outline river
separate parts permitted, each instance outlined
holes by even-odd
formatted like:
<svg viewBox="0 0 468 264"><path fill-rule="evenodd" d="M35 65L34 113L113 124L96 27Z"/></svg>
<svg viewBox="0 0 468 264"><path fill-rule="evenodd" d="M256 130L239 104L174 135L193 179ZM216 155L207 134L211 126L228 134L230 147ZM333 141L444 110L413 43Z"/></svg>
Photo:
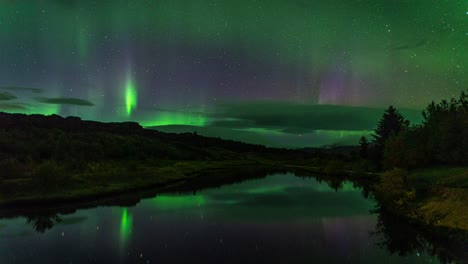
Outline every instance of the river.
<svg viewBox="0 0 468 264"><path fill-rule="evenodd" d="M392 254L385 246L386 235L378 231L378 215L371 212L376 202L364 197L361 189L348 182L343 182L333 188L325 182L312 177L298 177L288 173L280 173L257 179L252 179L237 183L185 193L162 193L143 199L134 206L100 206L44 216L20 216L0 219L0 263L269 263L439 263L437 258L415 250L406 252L405 256L400 256L397 251Z"/></svg>

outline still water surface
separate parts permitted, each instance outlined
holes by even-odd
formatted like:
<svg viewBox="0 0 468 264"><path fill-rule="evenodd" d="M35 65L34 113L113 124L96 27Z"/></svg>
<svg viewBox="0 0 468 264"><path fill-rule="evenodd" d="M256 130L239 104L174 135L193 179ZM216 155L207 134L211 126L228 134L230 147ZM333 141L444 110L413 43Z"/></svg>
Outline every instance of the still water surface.
<svg viewBox="0 0 468 264"><path fill-rule="evenodd" d="M377 215L370 212L375 206L374 202L363 197L361 191L348 182L343 183L341 188L337 191L313 178L302 178L289 174L275 174L267 177L184 194L168 193L145 199L131 207L100 207L79 210L72 214L58 215L55 225L41 232L35 231L30 221L24 217L9 219L0 219L0 263L211 263L432 263L438 263L437 259L422 252L415 252L405 256L393 255L377 244L382 239L379 234L372 234L376 227Z"/></svg>

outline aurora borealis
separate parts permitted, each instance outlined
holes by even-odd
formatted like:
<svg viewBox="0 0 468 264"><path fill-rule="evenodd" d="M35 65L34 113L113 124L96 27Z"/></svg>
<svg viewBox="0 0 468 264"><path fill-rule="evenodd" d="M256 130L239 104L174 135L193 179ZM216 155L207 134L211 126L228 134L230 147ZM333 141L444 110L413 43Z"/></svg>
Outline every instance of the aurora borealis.
<svg viewBox="0 0 468 264"><path fill-rule="evenodd" d="M132 78L128 78L125 87L125 96L126 112L128 116L131 116L133 109L136 107L137 103L137 92L136 88L131 79Z"/></svg>
<svg viewBox="0 0 468 264"><path fill-rule="evenodd" d="M0 0L0 111L30 113L73 115L88 119L104 121L136 121L145 126L167 126L163 129L200 131L213 136L242 135L252 141L281 146L321 145L351 141L372 129L383 108L392 103L417 122L420 110L431 101L449 98L468 88L467 66L468 57L468 1L442 0L387 1L343 0L312 1L300 0L193 0L102 1L80 0L40 0L36 1Z"/></svg>

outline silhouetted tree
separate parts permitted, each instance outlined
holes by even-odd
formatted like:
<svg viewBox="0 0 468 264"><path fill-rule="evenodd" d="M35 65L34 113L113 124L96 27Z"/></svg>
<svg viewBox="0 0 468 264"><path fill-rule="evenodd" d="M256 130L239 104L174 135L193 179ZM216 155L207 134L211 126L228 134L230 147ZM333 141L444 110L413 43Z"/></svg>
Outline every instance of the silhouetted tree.
<svg viewBox="0 0 468 264"><path fill-rule="evenodd" d="M45 215L35 215L27 217L27 223L31 224L36 232L40 233L44 233L46 231L50 229L56 224L61 222L62 221L60 217L56 214L47 214Z"/></svg>
<svg viewBox="0 0 468 264"><path fill-rule="evenodd" d="M374 151L374 160L380 165L383 157L383 153L386 141L389 139L391 135L398 135L402 131L409 127L409 121L404 118L395 107L389 106L387 110L385 111L376 128L373 135Z"/></svg>
<svg viewBox="0 0 468 264"><path fill-rule="evenodd" d="M444 100L437 104L433 102L423 111L423 124L422 129L427 136L425 144L427 147L433 162L444 164L466 164L468 152L468 94L462 91L458 99L452 98L450 101Z"/></svg>
<svg viewBox="0 0 468 264"><path fill-rule="evenodd" d="M361 158L366 159L368 158L369 142L368 142L366 137L364 136L363 135L360 139L359 143L360 147L359 153Z"/></svg>
<svg viewBox="0 0 468 264"><path fill-rule="evenodd" d="M432 165L468 165L468 93L462 92L459 98L453 98L449 100L443 100L438 103L431 102L423 112L423 121L421 125L414 126L400 133L390 136L385 142L385 148L383 156L383 165L388 168L397 167L414 168Z"/></svg>
<svg viewBox="0 0 468 264"><path fill-rule="evenodd" d="M378 202L377 209L373 212L378 213L376 226L374 231L371 231L371 235L375 237L377 241L377 245L385 249L392 254L397 254L401 256L406 256L413 255L417 253L426 253L430 256L437 257L440 263L464 263L463 260L466 259L466 233L460 236L454 235L461 230L455 230L449 231L441 227L429 228L422 226L415 225L406 219L394 214L387 210Z"/></svg>
<svg viewBox="0 0 468 264"><path fill-rule="evenodd" d="M373 133L374 141L378 146L383 147L383 146L392 133L397 134L404 129L409 128L409 121L404 118L395 107L390 106L384 113L375 130L374 129L375 135Z"/></svg>

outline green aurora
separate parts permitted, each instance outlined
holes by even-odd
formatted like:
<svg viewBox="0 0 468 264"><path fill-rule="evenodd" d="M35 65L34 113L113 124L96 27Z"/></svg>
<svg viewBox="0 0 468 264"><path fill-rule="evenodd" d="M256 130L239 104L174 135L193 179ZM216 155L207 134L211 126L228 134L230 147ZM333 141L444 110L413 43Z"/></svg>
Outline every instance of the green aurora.
<svg viewBox="0 0 468 264"><path fill-rule="evenodd" d="M137 104L137 90L131 78L128 77L126 82L125 89L125 98L126 114L127 116L131 116L133 109L136 108Z"/></svg>
<svg viewBox="0 0 468 264"><path fill-rule="evenodd" d="M120 242L123 244L125 244L128 240L131 234L132 230L133 222L133 218L131 214L132 213L129 213L127 208L123 208L120 224Z"/></svg>
<svg viewBox="0 0 468 264"><path fill-rule="evenodd" d="M330 0L326 1L282 0L242 0L230 1L195 0L189 2L181 0L135 1L48 0L36 1L0 0L0 39L4 53L0 51L0 89L16 87L25 89L7 89L14 98L0 104L0 111L27 113L74 115L86 119L105 121L136 121L145 126L185 125L190 128L181 132L193 132L193 127L205 127L209 130L230 129L229 133L214 135L224 138L236 138L226 135L241 131L251 132L261 142L270 142L276 146L313 146L355 142L361 131L373 130L368 124L376 121L374 115L360 109L371 108L380 113L390 104L419 113L430 101L454 97L467 88L468 2L459 0L447 1L432 0L392 1ZM37 101L36 97L49 98L68 98L88 101L94 106L75 104L49 104ZM334 107L333 125L321 129L320 122L330 124L325 118L308 120L309 114L296 105L303 105L329 118ZM250 115L255 112L264 113L266 108L271 112L267 119ZM345 108L358 107L350 120ZM249 110L248 116L240 116L243 107ZM367 120L351 123L362 115ZM411 115L410 119L416 122L421 118ZM262 106L265 101L277 107ZM305 126L301 117L311 124Z"/></svg>

